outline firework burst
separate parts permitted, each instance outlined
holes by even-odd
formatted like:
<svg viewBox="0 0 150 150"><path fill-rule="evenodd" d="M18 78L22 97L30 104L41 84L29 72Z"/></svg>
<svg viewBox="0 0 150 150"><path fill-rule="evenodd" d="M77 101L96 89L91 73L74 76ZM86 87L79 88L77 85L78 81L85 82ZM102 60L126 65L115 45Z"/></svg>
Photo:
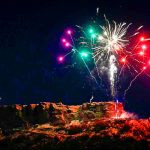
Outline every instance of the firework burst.
<svg viewBox="0 0 150 150"><path fill-rule="evenodd" d="M75 36L71 36L75 33L70 29L65 32L70 38L62 38L62 42L66 48L70 47L71 51L66 54L63 59L70 54L79 54L84 64L92 78L94 79L97 84L103 84L105 80L109 80L109 88L110 94L114 99L117 97L119 84L121 84L121 80L123 80L125 76L131 76L132 78L129 83L129 85L124 91L124 97L138 76L145 72L150 61L150 57L147 52L147 46L144 44L150 39L142 37L137 41L138 36L143 26L138 27L136 31L132 34L129 34L129 28L132 24L120 23L116 23L114 20L111 24L108 19L104 16L105 20L105 24L104 26L97 24L97 28L96 32L91 26L87 33L84 28L80 26L76 26L81 34L77 34L77 39ZM88 66L86 59L90 55L92 59L95 67L91 70ZM99 83L93 73L93 70L96 70L98 76L103 83Z"/></svg>

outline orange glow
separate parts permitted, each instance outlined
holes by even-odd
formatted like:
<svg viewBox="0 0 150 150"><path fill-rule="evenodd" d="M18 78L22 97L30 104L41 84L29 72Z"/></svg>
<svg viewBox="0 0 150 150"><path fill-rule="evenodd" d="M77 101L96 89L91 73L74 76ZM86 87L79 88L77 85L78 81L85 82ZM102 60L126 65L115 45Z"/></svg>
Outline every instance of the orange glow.
<svg viewBox="0 0 150 150"><path fill-rule="evenodd" d="M142 37L141 36L140 41L144 41L144 37Z"/></svg>
<svg viewBox="0 0 150 150"><path fill-rule="evenodd" d="M142 57L144 54L144 52L142 51L139 53Z"/></svg>
<svg viewBox="0 0 150 150"><path fill-rule="evenodd" d="M116 48L114 49L118 51L119 49L120 51L120 47L116 45L114 47Z"/></svg>
<svg viewBox="0 0 150 150"><path fill-rule="evenodd" d="M123 58L122 57L121 62L125 63L126 62L126 58Z"/></svg>
<svg viewBox="0 0 150 150"><path fill-rule="evenodd" d="M145 45L143 45L141 46L144 51L147 47L146 45Z"/></svg>

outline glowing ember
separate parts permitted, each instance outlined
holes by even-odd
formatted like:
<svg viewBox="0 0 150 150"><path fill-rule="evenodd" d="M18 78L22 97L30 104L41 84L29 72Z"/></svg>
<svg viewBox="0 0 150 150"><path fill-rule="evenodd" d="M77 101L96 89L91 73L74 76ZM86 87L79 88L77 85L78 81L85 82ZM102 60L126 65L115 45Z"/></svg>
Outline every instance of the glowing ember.
<svg viewBox="0 0 150 150"><path fill-rule="evenodd" d="M65 45L67 47L71 46L69 45L71 44L67 42Z"/></svg>
<svg viewBox="0 0 150 150"><path fill-rule="evenodd" d="M65 43L66 41L65 37L64 39L63 37L62 42Z"/></svg>
<svg viewBox="0 0 150 150"><path fill-rule="evenodd" d="M141 46L144 51L147 47L146 45L145 45L143 45Z"/></svg>
<svg viewBox="0 0 150 150"><path fill-rule="evenodd" d="M126 58L123 58L122 57L121 62L125 63L126 62Z"/></svg>
<svg viewBox="0 0 150 150"><path fill-rule="evenodd" d="M71 35L73 33L71 32L73 31L69 30L68 29L67 34Z"/></svg>
<svg viewBox="0 0 150 150"><path fill-rule="evenodd" d="M59 62L63 62L64 61L64 57L63 56L59 56L58 59Z"/></svg>
<svg viewBox="0 0 150 150"><path fill-rule="evenodd" d="M144 52L142 51L139 53L142 57L144 54Z"/></svg>
<svg viewBox="0 0 150 150"><path fill-rule="evenodd" d="M140 40L141 41L143 42L144 41L144 37L141 37Z"/></svg>

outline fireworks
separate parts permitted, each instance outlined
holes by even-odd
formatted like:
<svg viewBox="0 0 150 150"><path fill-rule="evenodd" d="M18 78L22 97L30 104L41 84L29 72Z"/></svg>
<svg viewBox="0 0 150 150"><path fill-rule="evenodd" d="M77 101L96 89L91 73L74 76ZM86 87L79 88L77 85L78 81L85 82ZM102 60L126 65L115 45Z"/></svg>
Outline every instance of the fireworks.
<svg viewBox="0 0 150 150"><path fill-rule="evenodd" d="M58 60L60 63L64 61L64 57L63 56L59 56L58 59Z"/></svg>
<svg viewBox="0 0 150 150"><path fill-rule="evenodd" d="M105 25L93 24L97 28L91 27L87 30L80 26L76 26L77 28L77 32L73 32L75 31L69 28L66 32L66 38L62 38L61 40L64 46L68 48L71 48L69 52L64 56L58 57L58 61L62 62L66 56L70 54L74 54L78 55L79 54L84 64L92 78L99 84L95 76L91 71L96 70L98 76L102 81L107 80L109 81L109 88L111 96L115 99L118 93L118 84L121 84L120 80L123 80L124 76L131 76L132 78L126 90L124 90L124 97L126 93L130 88L137 77L147 70L147 68L150 63L150 57L147 52L148 50L146 43L149 39L144 37L143 36L139 38L140 32L143 26L138 27L136 31L132 34L128 31L131 25L131 24L122 23L118 23L114 21L110 23L108 19L104 15L105 19ZM95 66L92 70L88 67L86 60L90 55L92 60ZM108 75L106 80L105 72ZM74 34L77 33L77 36Z"/></svg>

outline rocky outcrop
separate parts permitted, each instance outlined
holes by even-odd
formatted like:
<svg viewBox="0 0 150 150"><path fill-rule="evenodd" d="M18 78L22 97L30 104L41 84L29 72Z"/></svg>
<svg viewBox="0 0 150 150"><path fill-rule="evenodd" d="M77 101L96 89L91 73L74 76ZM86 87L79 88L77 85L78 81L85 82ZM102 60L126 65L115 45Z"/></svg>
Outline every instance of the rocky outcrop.
<svg viewBox="0 0 150 150"><path fill-rule="evenodd" d="M40 150L56 149L54 150L69 149L74 149L74 148L86 150L88 149L92 150L101 149L109 149L128 150L126 149L135 150L145 150L150 148L150 119L133 119L131 114L130 114L123 109L123 105L120 103L117 104L113 102L101 102L85 103L81 105L71 106L58 103L43 102L39 104L21 105L0 106L0 149L3 150L8 150L12 149L17 150L23 149Z"/></svg>
<svg viewBox="0 0 150 150"><path fill-rule="evenodd" d="M77 106L69 105L71 106L60 103L41 102L43 103L38 104L22 105L15 104L17 105L4 106L0 106L0 120L1 120L0 124L0 128L4 129L19 128L17 127L27 128L32 125L37 124L50 123L53 125L63 125L67 123L69 123L74 120L83 121L84 121L101 118L108 118L119 117L124 111L122 103L118 103L117 106L115 102L101 102L85 103L81 105L75 105Z"/></svg>
<svg viewBox="0 0 150 150"><path fill-rule="evenodd" d="M47 150L51 149L52 150L73 149L77 149L88 150L86 149L95 150L99 149L118 150L148 150L150 147L150 119L112 119L104 118L102 119L97 119L89 121L72 121L71 123L59 126L53 126L48 123L47 124L39 125L33 128L33 127L26 130L16 132L10 136L3 137L0 141L0 146L1 150L11 150L9 149L18 150L26 150L24 149L33 150Z"/></svg>
<svg viewBox="0 0 150 150"><path fill-rule="evenodd" d="M125 112L123 107L122 103L108 102L95 102L91 103L84 103L81 107L82 109L80 110L85 111L91 111L95 113L101 113L101 117L111 118L116 117L120 117L123 112Z"/></svg>

